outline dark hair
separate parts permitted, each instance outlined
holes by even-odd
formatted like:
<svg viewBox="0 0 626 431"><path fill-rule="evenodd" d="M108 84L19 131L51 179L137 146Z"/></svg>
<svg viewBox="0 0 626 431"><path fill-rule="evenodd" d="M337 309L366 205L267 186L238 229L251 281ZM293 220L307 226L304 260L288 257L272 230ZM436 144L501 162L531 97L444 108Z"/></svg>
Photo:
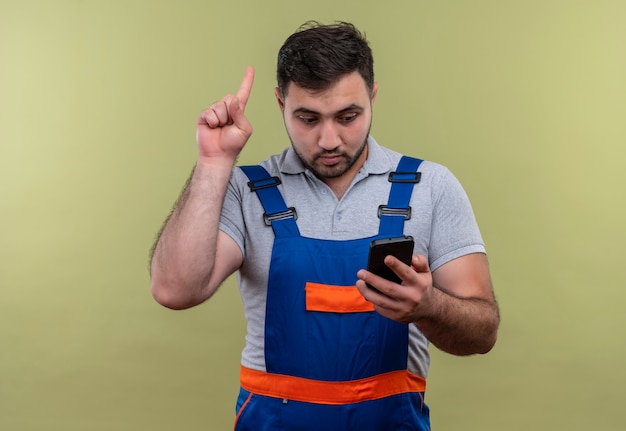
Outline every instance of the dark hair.
<svg viewBox="0 0 626 431"><path fill-rule="evenodd" d="M321 24L315 21L309 21L303 25L285 41L278 53L277 72L277 82L280 93L284 97L290 82L309 90L317 91L326 89L345 75L357 71L363 78L370 92L372 91L374 82L373 59L372 51L365 37L353 24L342 22L326 25Z"/></svg>

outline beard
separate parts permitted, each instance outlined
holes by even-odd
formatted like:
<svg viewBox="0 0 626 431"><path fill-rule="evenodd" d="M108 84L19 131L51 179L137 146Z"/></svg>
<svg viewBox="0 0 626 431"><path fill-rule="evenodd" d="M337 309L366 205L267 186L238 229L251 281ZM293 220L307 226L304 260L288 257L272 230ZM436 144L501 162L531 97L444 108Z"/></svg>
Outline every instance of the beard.
<svg viewBox="0 0 626 431"><path fill-rule="evenodd" d="M293 147L296 154L304 166L316 176L321 179L328 178L336 178L341 176L350 170L361 156L367 145L367 139L365 139L361 145L352 156L344 151L326 150L320 151L308 160ZM323 163L324 157L332 157L337 159L334 163L330 164Z"/></svg>
<svg viewBox="0 0 626 431"><path fill-rule="evenodd" d="M367 146L368 133L359 148L351 155L343 151L333 150L323 150L315 154L309 159L305 158L298 150L292 140L292 147L303 165L307 169L320 179L340 177L350 170L359 159L363 153ZM324 162L324 159L329 157L335 159L332 164Z"/></svg>

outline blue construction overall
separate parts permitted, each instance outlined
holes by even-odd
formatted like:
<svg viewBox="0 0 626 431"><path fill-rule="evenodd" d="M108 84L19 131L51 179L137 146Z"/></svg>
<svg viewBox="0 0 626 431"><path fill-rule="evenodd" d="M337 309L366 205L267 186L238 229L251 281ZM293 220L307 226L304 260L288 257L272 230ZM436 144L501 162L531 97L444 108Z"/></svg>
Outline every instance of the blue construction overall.
<svg viewBox="0 0 626 431"><path fill-rule="evenodd" d="M429 411L424 402L425 380L407 370L409 327L379 315L358 291L355 285L357 271L366 267L370 241L377 238L402 236L413 186L419 181L418 167L422 160L404 157L389 177L392 183L388 203L379 208L380 225L378 236L344 241L315 239L301 236L296 221L296 209L287 207L277 186L281 181L259 166L243 166L243 170L250 180L249 186L258 196L264 208L266 224L271 225L275 235L269 273L265 327L265 351L266 373L241 367L241 385L234 430L311 430L336 431L430 430Z"/></svg>

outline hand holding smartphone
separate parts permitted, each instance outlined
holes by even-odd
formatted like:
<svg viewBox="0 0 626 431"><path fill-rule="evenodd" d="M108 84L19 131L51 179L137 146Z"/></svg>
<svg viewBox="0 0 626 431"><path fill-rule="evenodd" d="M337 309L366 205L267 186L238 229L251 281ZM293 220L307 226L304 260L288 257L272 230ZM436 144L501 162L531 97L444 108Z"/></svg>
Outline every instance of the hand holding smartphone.
<svg viewBox="0 0 626 431"><path fill-rule="evenodd" d="M386 279L401 284L401 280L384 262L385 256L392 255L404 263L410 266L412 258L414 245L414 239L410 236L404 236L400 237L386 238L373 240L370 245L367 270ZM376 289L369 285L369 288Z"/></svg>

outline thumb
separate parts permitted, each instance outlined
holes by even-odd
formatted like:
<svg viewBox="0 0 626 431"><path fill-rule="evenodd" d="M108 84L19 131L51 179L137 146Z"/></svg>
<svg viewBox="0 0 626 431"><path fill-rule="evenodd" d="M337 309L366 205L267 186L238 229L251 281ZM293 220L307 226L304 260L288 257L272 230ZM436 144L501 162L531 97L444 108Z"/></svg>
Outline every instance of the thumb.
<svg viewBox="0 0 626 431"><path fill-rule="evenodd" d="M412 257L412 263L411 261L412 266L416 272L421 273L429 272L430 271L428 263L428 261L425 256L414 254Z"/></svg>
<svg viewBox="0 0 626 431"><path fill-rule="evenodd" d="M229 111L229 116L232 120L233 124L238 128L245 132L251 133L252 129L251 125L245 115L242 105L241 105L239 97L235 97L230 101L228 109Z"/></svg>

